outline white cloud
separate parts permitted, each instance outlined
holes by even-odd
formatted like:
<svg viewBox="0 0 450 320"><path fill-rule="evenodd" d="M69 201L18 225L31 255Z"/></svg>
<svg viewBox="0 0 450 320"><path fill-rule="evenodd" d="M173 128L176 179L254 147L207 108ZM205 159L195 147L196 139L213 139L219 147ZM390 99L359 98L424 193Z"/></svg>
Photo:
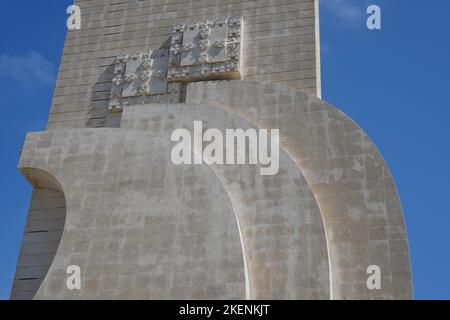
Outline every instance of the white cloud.
<svg viewBox="0 0 450 320"><path fill-rule="evenodd" d="M363 5L368 1L354 0L320 0L322 7L329 15L334 17L343 23L351 25L355 25L359 23L364 17L366 11Z"/></svg>
<svg viewBox="0 0 450 320"><path fill-rule="evenodd" d="M39 84L50 85L54 83L55 77L55 66L38 52L32 51L25 55L14 55L0 54L0 75L5 81L14 80L24 85L35 84Z"/></svg>

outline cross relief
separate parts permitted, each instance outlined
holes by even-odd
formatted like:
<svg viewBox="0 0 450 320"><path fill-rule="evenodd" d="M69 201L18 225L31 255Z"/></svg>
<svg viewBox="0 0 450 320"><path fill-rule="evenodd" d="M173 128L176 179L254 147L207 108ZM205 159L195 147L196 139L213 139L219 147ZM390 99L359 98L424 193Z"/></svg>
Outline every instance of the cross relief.
<svg viewBox="0 0 450 320"><path fill-rule="evenodd" d="M242 40L241 36L243 23L242 18L223 18L212 21L175 25L172 30L169 48L164 48L131 54L123 54L116 57L113 67L113 75L109 107L109 112L121 112L123 105L137 104L157 102L168 102L175 103L180 101L181 89L181 83L195 81L240 79Z"/></svg>

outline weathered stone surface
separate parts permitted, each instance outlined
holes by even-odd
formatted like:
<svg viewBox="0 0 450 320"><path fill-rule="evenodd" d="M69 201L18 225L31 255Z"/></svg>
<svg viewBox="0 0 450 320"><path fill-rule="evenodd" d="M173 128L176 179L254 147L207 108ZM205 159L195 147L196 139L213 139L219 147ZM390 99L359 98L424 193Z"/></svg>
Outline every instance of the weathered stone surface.
<svg viewBox="0 0 450 320"><path fill-rule="evenodd" d="M185 104L159 104L127 107L122 116L120 129L60 130L29 135L22 154L21 167L36 168L48 172L60 182L64 191L66 180L76 185L75 207L84 219L70 217L70 197L66 194L68 213L66 228L70 236L86 238L86 233L75 231L84 228L107 231L113 218L95 217L96 213L117 207L116 200L125 197L123 208L127 213L124 221L114 217L132 229L140 226L129 219L143 208L131 201L145 201L156 190L159 200L145 205L148 215L158 215L159 201L182 194L189 199L204 195L205 201L217 201L216 194L227 195L218 207L228 207L230 223L235 223L233 250L240 252L240 267L227 274L227 278L234 283L240 274L241 294L251 298L299 299L304 298L365 299L406 299L412 297L407 240L399 199L389 171L379 153L362 130L343 114L328 104L310 95L272 84L248 81L196 82L188 86ZM276 176L260 176L255 166L214 165L205 169L213 179L202 184L206 190L197 188L198 172L206 165L195 166L194 174L182 174L183 180L177 179L180 169L170 163L170 133L177 128L190 128L194 120L204 120L208 128L279 128L281 145L280 170ZM127 287L128 293L133 290L131 277L140 277L141 270L135 266L123 267L125 261L138 261L144 253L135 249L137 243L130 240L126 251L116 245L111 259L127 270L127 279L116 283L116 288ZM62 294L53 287L65 276L61 269L68 261L64 247L65 233L51 269L36 298ZM365 284L367 277L366 270L369 265L379 265L382 271L382 290L369 290ZM170 295L150 295L153 298L191 297L198 288L183 288ZM97 198L90 198L84 205L79 196L101 193L101 205L96 205ZM198 220L196 224L189 224L195 232L204 232L208 226ZM87 290L85 298L110 296L105 292ZM99 261L81 260L77 263L93 263L102 269L109 257ZM194 213L208 206L193 199ZM60 269L60 280L51 281L53 268ZM208 196L210 185L217 184L217 191ZM89 256L89 251L78 246L76 251ZM177 229L162 226L177 237ZM132 191L142 194L142 198L127 195ZM179 272L169 275L182 282ZM158 285L158 292L172 292ZM170 212L177 209L169 206L163 211ZM85 185L82 180L95 179ZM106 202L103 194L111 195ZM150 170L147 176L142 166ZM167 175L173 183L168 186ZM225 292L211 289L207 292ZM172 264L179 258L173 257Z"/></svg>
<svg viewBox="0 0 450 320"><path fill-rule="evenodd" d="M328 256L323 221L315 199L305 179L288 155L281 150L279 173L273 176L261 176L257 165L215 165L211 166L227 192L240 225L247 266L247 273L249 289L247 297L253 299L326 299L330 298L329 287L329 273ZM204 120L205 129L214 128L223 132L231 128L241 128L245 130L254 127L251 123L231 113L204 105L175 104L171 105L154 105L134 106L126 109L122 121L122 127L148 131L157 136L166 137L170 136L172 128L192 128L193 121Z"/></svg>
<svg viewBox="0 0 450 320"><path fill-rule="evenodd" d="M83 29L68 33L52 105L47 131L27 135L18 167L34 187L34 191L12 294L14 299L245 299L412 299L412 290L407 239L400 201L389 169L370 139L354 122L337 109L315 97L320 95L317 0L225 0L212 4L210 0L173 0L109 2L105 0L76 1L83 11ZM171 133L178 128L192 128L193 121L202 121L205 128L228 129L280 129L280 168L275 176L261 176L259 165L174 165L171 160ZM69 265L79 265L82 272L82 290L68 290L66 270ZM381 290L368 290L366 268L377 264L381 269ZM232 48L222 45L225 34L236 42ZM242 80L190 83L191 81L242 78ZM205 30L199 22L216 21ZM227 69L231 60L237 64L230 74ZM239 28L230 17L242 17ZM198 77L203 71L215 76ZM182 28L171 29L174 24L185 24Z"/></svg>
<svg viewBox="0 0 450 320"><path fill-rule="evenodd" d="M244 263L237 222L227 194L218 179L208 167L176 166L170 162L170 140L156 137L144 132L116 129L87 129L83 130L66 130L59 138L54 136L49 146L38 151L48 160L35 162L36 146L46 133L30 134L27 143L29 147L26 168L19 165L31 182L40 183L33 171L42 170L59 181L67 203L66 222L60 245L49 271L35 297L39 299L116 299L243 299L245 295ZM66 270L69 265L79 265L82 272L82 290L69 291L66 286ZM56 147L61 149L61 161L50 161L50 155ZM98 158L104 159L104 165L98 166ZM70 151L75 147L79 150L76 154Z"/></svg>
<svg viewBox="0 0 450 320"><path fill-rule="evenodd" d="M320 96L319 48L315 0L183 0L131 1L112 2L105 0L92 1L74 0L75 4L79 5L82 13L82 26L80 30L69 31L67 36L48 123L48 129L65 128L105 127L118 124L108 112L110 90L113 86L114 70L113 62L116 56L126 53L145 52L170 46L173 25L212 21L225 18L242 17L244 22L240 76L242 79L257 80L266 80L285 84ZM171 102L162 95L148 95L138 103ZM114 110L117 104L113 104L110 109Z"/></svg>
<svg viewBox="0 0 450 320"><path fill-rule="evenodd" d="M401 206L391 173L379 152L364 132L347 116L332 106L308 94L270 83L241 81L237 82L202 82L189 84L186 101L192 103L207 104L240 116L259 127L280 129L280 145L292 158L305 177L318 203L324 222L330 259L332 298L337 299L363 299L367 298L408 299L412 297L411 275L406 233ZM382 290L368 290L365 284L367 278L366 269L370 265L379 265L382 271ZM393 247L393 240L401 240Z"/></svg>
<svg viewBox="0 0 450 320"><path fill-rule="evenodd" d="M44 277L45 277L56 253L64 229L66 206L64 195L61 191L52 189L52 184L41 172L39 180L41 184L35 186L32 194L31 205L25 228L18 264L11 294L11 299L32 299L40 286Z"/></svg>
<svg viewBox="0 0 450 320"><path fill-rule="evenodd" d="M258 167L253 165L216 165L202 170L206 165L177 167L170 163L170 124L187 128L194 120L205 119L212 128L250 128L250 124L244 120L215 108L181 105L130 106L124 111L122 129L65 130L64 138L52 141L43 151L51 155L53 145L63 145L61 162L38 162L39 169L49 173L60 182L67 199L67 223L55 260L36 297L41 298L61 297L74 298L244 298L244 275L247 283L247 297L259 299L329 299L328 260L324 228L319 209L305 179L287 154L280 156L280 172L275 176L260 176ZM79 264L87 278L79 294L75 294L60 284L66 279L64 271L68 264ZM182 268L191 257L198 262L196 270L219 280L211 285L201 277L195 285L188 281L193 276ZM37 133L29 136L29 158L34 159L35 146L41 139ZM87 198L75 208L70 208L71 198L81 191ZM69 153L75 145L82 149L98 150L94 156ZM97 273L93 276L91 270L94 265L101 273L112 265L116 272L104 278ZM167 271L163 275L167 281L163 283L154 282L154 268ZM149 277L147 287L141 283L139 291L133 284L144 275ZM71 169L75 163L85 163L83 172L77 174ZM206 287L222 286L224 290L209 290L222 295L205 294ZM182 247L167 251L166 244L177 243L178 238ZM116 171L116 183L106 183L105 178ZM128 277L127 283L117 282L122 273ZM104 165L96 166L96 158L106 159ZM203 177L202 171L210 172L211 178ZM36 168L32 159L27 167ZM118 167L106 169L110 163ZM220 182L216 191L214 181ZM84 243L84 248L73 243ZM57 288L49 283L60 283ZM122 285L129 289L123 291ZM109 253L108 244L112 246Z"/></svg>

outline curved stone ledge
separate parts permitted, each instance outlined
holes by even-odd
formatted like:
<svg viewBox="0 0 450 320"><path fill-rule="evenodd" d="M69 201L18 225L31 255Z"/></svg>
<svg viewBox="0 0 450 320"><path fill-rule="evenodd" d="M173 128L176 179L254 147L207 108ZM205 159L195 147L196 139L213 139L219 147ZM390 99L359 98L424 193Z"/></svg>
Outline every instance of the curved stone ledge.
<svg viewBox="0 0 450 320"><path fill-rule="evenodd" d="M285 153L281 157L279 177L260 177L258 166L176 166L170 163L170 136L158 136L154 133L123 128L107 129L58 130L28 135L19 167L36 168L52 173L61 184L67 198L67 217L65 229L55 260L35 298L167 298L229 298L244 299L245 276L248 280L247 297L271 299L329 299L328 261L324 229L315 199L297 168ZM249 126L248 122L230 115L226 122L222 111L213 108L208 111L184 107L177 117L187 123L192 119L204 117L220 128L230 125L245 128ZM80 292L65 289L66 267L73 264L79 265L85 277ZM144 107L156 112L150 118L169 116L164 110ZM140 112L137 119L140 124L145 123L146 112ZM241 243L235 212L242 231L243 247ZM247 269L244 264L242 246L246 253ZM178 239L171 248L172 238Z"/></svg>
<svg viewBox="0 0 450 320"><path fill-rule="evenodd" d="M206 104L236 114L259 127L280 129L280 145L294 160L304 175L317 199L325 225L330 256L332 285L332 298L337 299L412 299L412 289L408 247L401 206L391 173L379 152L364 132L347 116L329 104L309 94L276 84L253 81L219 81L215 82L197 82L188 84L186 100L188 104ZM367 275L366 268L370 265L379 265L382 272L382 290L368 290L366 284Z"/></svg>
<svg viewBox="0 0 450 320"><path fill-rule="evenodd" d="M329 299L329 265L324 226L316 200L305 179L287 153L280 149L280 170L275 176L260 176L259 165L212 165L211 167L228 193L240 224L248 267L249 288L248 297L252 299ZM124 109L121 128L147 131L156 136L169 137L174 128L185 128L192 131L194 121L203 121L204 131L212 127L224 133L226 129L259 129L247 121L231 113L205 105L173 104L156 104L152 105L131 106Z"/></svg>
<svg viewBox="0 0 450 320"><path fill-rule="evenodd" d="M48 172L60 184L67 201L67 219L58 252L35 298L66 298L241 299L245 297L260 299L329 299L386 299L407 299L412 297L408 248L401 206L391 174L380 154L365 133L342 112L313 96L278 85L251 81L201 82L189 84L185 104L168 104L133 106L124 108L121 128L56 130L27 135L19 166L25 172L31 170ZM192 126L197 120L204 120L206 128L280 129L280 170L276 176L260 176L258 165L173 165L169 157L173 144L169 138L174 129ZM74 263L82 267L84 290L74 292L65 289L66 267ZM366 268L371 265L381 266L381 290L368 290ZM53 185L41 177L27 174L35 185Z"/></svg>
<svg viewBox="0 0 450 320"><path fill-rule="evenodd" d="M67 199L67 218L59 249L47 275L36 295L36 299L240 299L245 298L245 272L238 228L234 213L226 193L218 179L207 166L195 167L182 167L171 164L169 140L154 137L143 132L114 129L77 129L28 134L18 168L35 168L51 173L61 185ZM81 269L81 290L68 290L66 286L66 270L69 265L78 265Z"/></svg>

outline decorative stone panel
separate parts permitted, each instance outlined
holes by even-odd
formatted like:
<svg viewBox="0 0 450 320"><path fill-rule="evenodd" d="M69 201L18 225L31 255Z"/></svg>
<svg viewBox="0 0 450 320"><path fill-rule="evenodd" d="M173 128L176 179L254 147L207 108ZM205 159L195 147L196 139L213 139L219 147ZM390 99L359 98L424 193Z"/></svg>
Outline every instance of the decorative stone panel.
<svg viewBox="0 0 450 320"><path fill-rule="evenodd" d="M208 21L199 23L180 24L173 27L169 56L169 60L168 73L167 77L169 81L186 81L209 80L240 79L241 66L242 32L243 23L242 18L237 17L233 18L225 18L218 19L212 22Z"/></svg>
<svg viewBox="0 0 450 320"><path fill-rule="evenodd" d="M175 82L167 83L167 68L169 56L169 49L159 49L147 52L139 52L132 54L125 54L117 56L114 62L114 67L109 107L109 112L121 112L123 105L129 105L159 102L170 102L174 103L179 102L181 88L181 84Z"/></svg>
<svg viewBox="0 0 450 320"><path fill-rule="evenodd" d="M225 18L198 23L181 24L173 27L171 38L170 47L146 52L139 52L132 54L124 54L117 56L114 62L114 67L110 100L108 111L112 113L121 112L124 105L146 104L158 102L175 103L180 101L181 93L181 82L205 80L223 80L240 79L241 66L242 34L243 20L239 17Z"/></svg>

